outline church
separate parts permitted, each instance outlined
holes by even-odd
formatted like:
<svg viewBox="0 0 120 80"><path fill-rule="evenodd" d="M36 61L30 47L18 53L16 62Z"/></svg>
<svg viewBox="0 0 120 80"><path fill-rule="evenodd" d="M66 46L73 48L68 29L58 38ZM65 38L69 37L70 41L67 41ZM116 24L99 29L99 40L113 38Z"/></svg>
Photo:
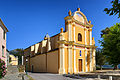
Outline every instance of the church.
<svg viewBox="0 0 120 80"><path fill-rule="evenodd" d="M73 13L70 11L68 12L68 16L64 18L65 20L65 31L62 27L60 30L60 33L50 37L48 34L46 34L43 40L33 45L28 47L29 48L24 49L24 65L28 66L27 67L27 70L33 72L45 72L63 74L75 74L83 72L91 72L95 70L96 70L95 53L96 46L95 45L94 37L92 37L92 29L93 25L92 25L90 20L88 21L86 17L80 10L80 8L79 8L74 12Z"/></svg>

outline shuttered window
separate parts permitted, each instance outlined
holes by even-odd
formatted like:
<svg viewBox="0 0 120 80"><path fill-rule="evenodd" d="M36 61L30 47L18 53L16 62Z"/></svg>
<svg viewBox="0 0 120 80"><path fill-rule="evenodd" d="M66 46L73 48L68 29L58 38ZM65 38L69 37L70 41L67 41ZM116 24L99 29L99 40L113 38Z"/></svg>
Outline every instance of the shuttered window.
<svg viewBox="0 0 120 80"><path fill-rule="evenodd" d="M4 46L2 46L2 56L4 56Z"/></svg>

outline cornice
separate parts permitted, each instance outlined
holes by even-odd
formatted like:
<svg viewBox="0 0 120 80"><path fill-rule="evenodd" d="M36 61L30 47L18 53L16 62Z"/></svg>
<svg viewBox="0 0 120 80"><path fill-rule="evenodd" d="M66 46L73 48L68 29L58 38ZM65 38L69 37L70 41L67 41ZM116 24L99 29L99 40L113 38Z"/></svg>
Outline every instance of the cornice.
<svg viewBox="0 0 120 80"><path fill-rule="evenodd" d="M63 44L71 45L76 46L88 48L97 48L97 46L93 45L88 45L76 43L74 41L70 41L60 40L62 41L58 41L58 43Z"/></svg>
<svg viewBox="0 0 120 80"><path fill-rule="evenodd" d="M82 23L74 19L73 16L68 16L64 18L66 20L66 24L69 24L70 22L70 24L74 22L78 24L83 26L92 28L93 26L91 23L90 25L87 21L87 24ZM72 21L67 21L67 20L71 20Z"/></svg>
<svg viewBox="0 0 120 80"><path fill-rule="evenodd" d="M91 24L85 24L78 21L73 18L72 21L80 25L92 28L94 26Z"/></svg>
<svg viewBox="0 0 120 80"><path fill-rule="evenodd" d="M64 18L65 20L72 19L74 17L72 16L68 16Z"/></svg>
<svg viewBox="0 0 120 80"><path fill-rule="evenodd" d="M92 31L91 27L89 30L90 31Z"/></svg>

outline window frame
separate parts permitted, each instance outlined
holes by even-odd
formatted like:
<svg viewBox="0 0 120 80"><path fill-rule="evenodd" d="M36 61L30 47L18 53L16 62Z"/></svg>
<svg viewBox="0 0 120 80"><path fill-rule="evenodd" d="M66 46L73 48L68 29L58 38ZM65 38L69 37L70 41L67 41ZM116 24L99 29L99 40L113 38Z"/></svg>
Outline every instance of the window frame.
<svg viewBox="0 0 120 80"><path fill-rule="evenodd" d="M2 47L2 57L4 57L5 51L5 47L3 45Z"/></svg>
<svg viewBox="0 0 120 80"><path fill-rule="evenodd" d="M6 37L6 33L3 29L3 38L5 41Z"/></svg>

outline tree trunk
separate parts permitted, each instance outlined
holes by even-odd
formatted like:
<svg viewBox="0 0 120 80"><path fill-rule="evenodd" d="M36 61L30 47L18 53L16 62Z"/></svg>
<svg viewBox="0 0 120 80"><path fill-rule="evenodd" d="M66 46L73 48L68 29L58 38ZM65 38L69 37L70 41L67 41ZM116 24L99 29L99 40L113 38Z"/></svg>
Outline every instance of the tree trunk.
<svg viewBox="0 0 120 80"><path fill-rule="evenodd" d="M119 70L119 66L117 64L117 70Z"/></svg>
<svg viewBox="0 0 120 80"><path fill-rule="evenodd" d="M102 70L102 65L100 65L100 69Z"/></svg>

